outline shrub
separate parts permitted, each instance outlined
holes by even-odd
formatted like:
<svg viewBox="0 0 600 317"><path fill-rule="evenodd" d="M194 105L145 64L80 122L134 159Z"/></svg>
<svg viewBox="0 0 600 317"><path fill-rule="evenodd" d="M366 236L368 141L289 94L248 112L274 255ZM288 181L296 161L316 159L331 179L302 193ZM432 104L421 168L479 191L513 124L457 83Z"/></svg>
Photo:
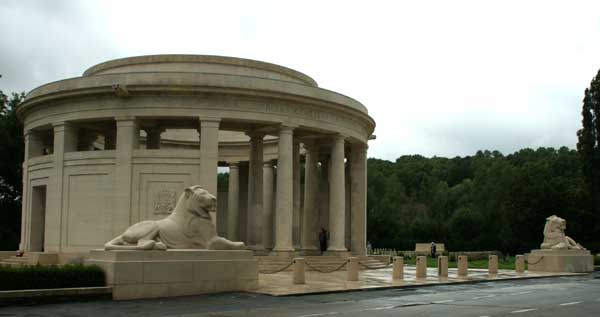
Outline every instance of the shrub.
<svg viewBox="0 0 600 317"><path fill-rule="evenodd" d="M57 288L86 287L105 286L105 273L99 266L93 265L83 265L79 264L73 265L69 265L60 266L47 266L37 265L13 267L7 266L0 266L0 290L44 289Z"/></svg>
<svg viewBox="0 0 600 317"><path fill-rule="evenodd" d="M594 257L594 265L600 265L600 254L596 254Z"/></svg>

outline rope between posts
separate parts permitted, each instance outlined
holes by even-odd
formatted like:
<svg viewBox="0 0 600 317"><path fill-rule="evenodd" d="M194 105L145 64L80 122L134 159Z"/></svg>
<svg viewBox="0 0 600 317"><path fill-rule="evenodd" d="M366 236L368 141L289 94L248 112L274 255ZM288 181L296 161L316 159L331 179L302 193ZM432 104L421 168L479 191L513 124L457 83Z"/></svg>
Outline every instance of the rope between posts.
<svg viewBox="0 0 600 317"><path fill-rule="evenodd" d="M391 262L385 265L377 266L370 266L361 262L358 263L363 267L367 269L381 269L386 268L392 265L393 263Z"/></svg>
<svg viewBox="0 0 600 317"><path fill-rule="evenodd" d="M294 260L292 260L292 261L283 267L282 268L270 271L259 271L260 274L273 274L278 273L284 271L288 268L294 264Z"/></svg>
<svg viewBox="0 0 600 317"><path fill-rule="evenodd" d="M311 265L310 263L306 262L305 261L305 265L306 265L314 270L319 272L322 273L331 273L339 270L346 265L346 262L342 263L341 265L337 267L332 270L322 270L317 267Z"/></svg>
<svg viewBox="0 0 600 317"><path fill-rule="evenodd" d="M529 266L530 265L534 265L537 264L543 260L544 256L541 256L537 261L533 263L528 261Z"/></svg>

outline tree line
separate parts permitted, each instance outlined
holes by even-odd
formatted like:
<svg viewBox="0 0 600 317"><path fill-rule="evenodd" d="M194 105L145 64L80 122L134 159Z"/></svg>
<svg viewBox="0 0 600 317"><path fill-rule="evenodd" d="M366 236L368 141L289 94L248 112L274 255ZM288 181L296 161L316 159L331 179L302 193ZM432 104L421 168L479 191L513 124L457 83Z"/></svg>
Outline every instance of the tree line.
<svg viewBox="0 0 600 317"><path fill-rule="evenodd" d="M483 250L499 250L505 252L521 252L540 247L543 237L542 232L546 217L555 214L567 220L567 233L588 248L599 249L600 217L593 211L591 193L585 185L580 157L577 151L563 147L559 149L548 148L524 149L506 156L497 151L479 151L473 156L449 158L434 157L428 158L418 155L402 156L394 162L372 158L368 160L368 191L367 214L368 238L374 247L393 248L403 250L413 250L415 243L432 241L445 243L448 249L458 251Z"/></svg>
<svg viewBox="0 0 600 317"><path fill-rule="evenodd" d="M538 248L543 238L542 232L546 217L555 214L567 219L567 234L586 247L596 252L600 249L600 158L600 71L585 91L582 109L582 127L577 133L578 138L577 149L558 148L523 149L507 156L497 151L480 151L471 156L450 158L435 157L429 158L418 155L401 156L395 162L372 158L368 160L367 226L368 239L374 247L412 250L417 242L445 242L448 249L458 251L481 250L496 250L515 253ZM23 142L23 127L16 116L15 109L24 98L24 94L5 95L0 89L0 250L16 250L19 244L22 182ZM225 191L227 175L219 174L219 185Z"/></svg>

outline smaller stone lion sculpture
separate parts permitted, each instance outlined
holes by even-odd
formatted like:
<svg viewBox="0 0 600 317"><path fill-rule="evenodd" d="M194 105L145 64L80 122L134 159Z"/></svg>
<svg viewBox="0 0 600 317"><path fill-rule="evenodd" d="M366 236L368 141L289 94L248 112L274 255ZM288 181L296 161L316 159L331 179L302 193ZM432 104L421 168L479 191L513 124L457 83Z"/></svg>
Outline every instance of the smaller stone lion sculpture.
<svg viewBox="0 0 600 317"><path fill-rule="evenodd" d="M568 249L585 250L582 246L569 237L565 235L566 224L566 220L555 215L546 218L546 223L543 231L544 235L544 239L541 245L541 249Z"/></svg>
<svg viewBox="0 0 600 317"><path fill-rule="evenodd" d="M233 242L217 235L216 229L211 220L209 212L216 211L216 198L198 184L185 189L181 195L172 213L164 219L142 221L129 227L125 232L105 244L105 250L155 250L178 249L205 249L220 250L245 249L244 242Z"/></svg>

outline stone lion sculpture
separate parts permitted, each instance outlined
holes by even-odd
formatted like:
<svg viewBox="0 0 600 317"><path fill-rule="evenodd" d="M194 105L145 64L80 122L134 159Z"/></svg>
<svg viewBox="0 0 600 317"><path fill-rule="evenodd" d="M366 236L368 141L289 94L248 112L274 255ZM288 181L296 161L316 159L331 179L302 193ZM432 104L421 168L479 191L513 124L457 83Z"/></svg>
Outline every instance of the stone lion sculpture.
<svg viewBox="0 0 600 317"><path fill-rule="evenodd" d="M148 220L137 223L128 228L125 232L105 244L105 250L155 250L178 249L205 249L220 250L245 249L244 242L233 242L217 235L216 229L211 220L209 212L216 211L216 197L197 184L188 188L181 194L172 213L164 219L158 220Z"/></svg>
<svg viewBox="0 0 600 317"><path fill-rule="evenodd" d="M569 237L565 235L566 224L566 220L555 215L546 218L546 223L543 231L544 235L544 239L541 245L541 249L570 249L585 250L582 246Z"/></svg>

